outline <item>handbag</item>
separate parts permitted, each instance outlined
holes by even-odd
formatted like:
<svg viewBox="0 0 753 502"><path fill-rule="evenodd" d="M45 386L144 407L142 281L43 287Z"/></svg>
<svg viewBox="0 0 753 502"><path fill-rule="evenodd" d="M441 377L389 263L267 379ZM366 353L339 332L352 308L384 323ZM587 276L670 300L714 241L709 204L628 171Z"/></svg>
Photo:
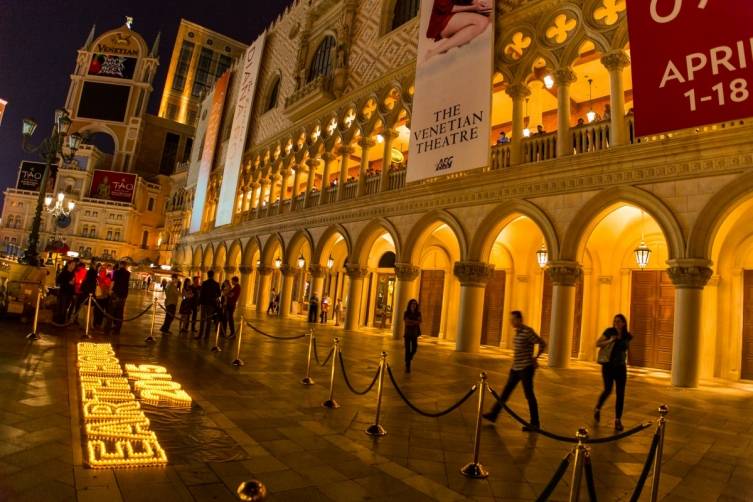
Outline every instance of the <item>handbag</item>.
<svg viewBox="0 0 753 502"><path fill-rule="evenodd" d="M615 340L614 340L599 349L597 357L597 362L600 364L605 364L610 362L611 358L611 354L615 344Z"/></svg>

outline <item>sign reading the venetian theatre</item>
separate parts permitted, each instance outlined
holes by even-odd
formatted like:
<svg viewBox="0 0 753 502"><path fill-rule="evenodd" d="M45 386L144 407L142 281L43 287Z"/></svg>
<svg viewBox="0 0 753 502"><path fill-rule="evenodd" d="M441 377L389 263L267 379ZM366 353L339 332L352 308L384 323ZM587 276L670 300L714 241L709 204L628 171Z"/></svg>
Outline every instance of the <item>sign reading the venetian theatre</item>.
<svg viewBox="0 0 753 502"><path fill-rule="evenodd" d="M486 166L489 154L492 66L494 22L494 0L423 0L421 4L415 88L411 121L411 135L407 176L409 182Z"/></svg>
<svg viewBox="0 0 753 502"><path fill-rule="evenodd" d="M265 40L265 32L244 52L242 65L239 69L240 75L240 84L227 151L215 221L215 226L230 224L232 220L238 182L249 122L250 115L253 105Z"/></svg>
<svg viewBox="0 0 753 502"><path fill-rule="evenodd" d="M634 93L635 125L637 135L646 135L753 116L753 97L750 90L753 85L753 0L629 0L627 4Z"/></svg>

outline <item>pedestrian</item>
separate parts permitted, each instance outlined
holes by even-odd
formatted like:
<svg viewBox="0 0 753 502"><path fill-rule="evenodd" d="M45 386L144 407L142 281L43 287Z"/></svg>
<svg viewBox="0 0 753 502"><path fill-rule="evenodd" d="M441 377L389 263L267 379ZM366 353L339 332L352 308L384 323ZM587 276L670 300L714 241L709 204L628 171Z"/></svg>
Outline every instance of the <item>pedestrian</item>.
<svg viewBox="0 0 753 502"><path fill-rule="evenodd" d="M230 280L225 279L221 284L220 288L221 292L220 297L218 303L218 320L221 326L221 335L224 337L226 334L226 327L225 316L227 305L227 300L231 290Z"/></svg>
<svg viewBox="0 0 753 502"><path fill-rule="evenodd" d="M313 293L309 299L308 320L309 323L316 323L317 321L319 306L319 300L316 294L317 293Z"/></svg>
<svg viewBox="0 0 753 502"><path fill-rule="evenodd" d="M79 293L79 299L78 301L79 307L87 302L90 294L94 295L96 291L98 271L101 264L92 261L89 269L85 272L83 281L82 281Z"/></svg>
<svg viewBox="0 0 753 502"><path fill-rule="evenodd" d="M77 261L74 270L74 298L70 308L69 309L69 316L75 316L78 312L83 299L81 292L82 286L87 275L87 271L84 263Z"/></svg>
<svg viewBox="0 0 753 502"><path fill-rule="evenodd" d="M274 297L274 313L279 316L280 312L281 297L281 293L277 292Z"/></svg>
<svg viewBox="0 0 753 502"><path fill-rule="evenodd" d="M220 286L214 279L214 271L210 269L207 273L207 280L203 281L200 287L199 296L199 303L201 307L201 316L199 332L194 338L198 339L202 337L209 338L212 322L218 322L217 313L218 315L218 304L221 294Z"/></svg>
<svg viewBox="0 0 753 502"><path fill-rule="evenodd" d="M270 313L275 313L275 303L276 297L277 297L275 288L272 288L270 295L270 298L267 311L267 315L270 315Z"/></svg>
<svg viewBox="0 0 753 502"><path fill-rule="evenodd" d="M404 316L404 320L405 330L404 334L405 354L405 369L406 373L411 373L411 363L417 351L417 347L418 337L421 335L420 326L422 319L418 303L416 299L411 299L408 303Z"/></svg>
<svg viewBox="0 0 753 502"><path fill-rule="evenodd" d="M340 320L340 319L342 315L343 308L341 299L337 298L334 308L334 316L335 326L339 326Z"/></svg>
<svg viewBox="0 0 753 502"><path fill-rule="evenodd" d="M613 326L606 329L595 345L599 348L597 361L602 367L602 373L604 388L598 399L594 414L594 419L597 424L600 420L601 407L612 392L612 388L616 385L615 420L614 425L615 431L619 432L624 429L621 421L624 405L624 400L627 377L627 360L629 347L632 336L628 330L627 320L623 314L616 314L613 320Z"/></svg>
<svg viewBox="0 0 753 502"><path fill-rule="evenodd" d="M159 330L164 334L170 334L170 327L174 319L180 294L178 289L179 281L177 274L172 274L172 280L164 287L165 299L165 307L166 313L163 325Z"/></svg>
<svg viewBox="0 0 753 502"><path fill-rule="evenodd" d="M330 304L330 299L326 294L322 299L321 304L320 321L322 324L326 324L328 319L328 315Z"/></svg>
<svg viewBox="0 0 753 502"><path fill-rule="evenodd" d="M494 405L492 411L483 415L485 419L494 423L518 383L522 382L525 396L528 403L530 415L530 426L524 426L522 431L529 432L539 430L540 424L537 402L534 391L534 377L536 368L538 364L536 360L542 353L546 346L545 341L531 328L523 324L523 317L521 311L512 311L510 315L510 322L515 331L513 343L514 347L514 355L512 367L509 374L508 380L498 400ZM537 355L533 357L534 347L537 343L539 347Z"/></svg>
<svg viewBox="0 0 753 502"><path fill-rule="evenodd" d="M151 275L148 275L145 282L145 288L147 291L148 292L150 284L151 284Z"/></svg>
<svg viewBox="0 0 753 502"><path fill-rule="evenodd" d="M195 291L193 287L191 279L186 278L183 285L182 292L182 298L180 306L180 333L187 333L188 331L191 320L191 316L195 309L196 303Z"/></svg>
<svg viewBox="0 0 753 502"><path fill-rule="evenodd" d="M225 302L225 307L223 313L223 332L231 339L235 338L235 326L234 315L237 304L241 294L241 288L238 277L234 276L231 280L229 290L226 295ZM243 317L241 314L241 322L243 322ZM228 336L228 328L230 333Z"/></svg>
<svg viewBox="0 0 753 502"><path fill-rule="evenodd" d="M200 282L199 276L193 276L193 284L190 286L193 291L193 299L191 315L191 332L192 334L196 333L196 326L199 308Z"/></svg>
<svg viewBox="0 0 753 502"><path fill-rule="evenodd" d="M94 321L94 327L101 330L104 319L103 311L107 311L109 304L109 298L111 289L112 281L105 266L100 265L97 277L97 280L94 297L96 304L93 309Z"/></svg>
<svg viewBox="0 0 753 502"><path fill-rule="evenodd" d="M130 272L127 270L125 261L121 261L113 273L113 278L110 297L110 304L109 315L106 319L104 325L104 333L109 336L112 326L112 334L119 336L122 326L126 299L129 291Z"/></svg>
<svg viewBox="0 0 753 502"><path fill-rule="evenodd" d="M56 278L56 284L58 287L58 298L57 307L55 315L55 322L59 324L64 324L67 320L68 313L74 294L74 274L75 262L69 260Z"/></svg>

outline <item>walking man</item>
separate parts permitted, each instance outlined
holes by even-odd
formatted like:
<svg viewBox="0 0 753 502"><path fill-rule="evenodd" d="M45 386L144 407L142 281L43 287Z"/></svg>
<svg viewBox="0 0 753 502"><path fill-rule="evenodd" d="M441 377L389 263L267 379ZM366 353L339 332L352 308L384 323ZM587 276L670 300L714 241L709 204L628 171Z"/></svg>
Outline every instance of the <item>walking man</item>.
<svg viewBox="0 0 753 502"><path fill-rule="evenodd" d="M212 321L218 322L219 321L216 317L219 299L221 295L220 285L214 279L214 270L207 271L207 280L203 281L200 288L199 298L199 302L201 306L201 316L199 332L194 338L198 339L199 337L209 338Z"/></svg>
<svg viewBox="0 0 753 502"><path fill-rule="evenodd" d="M540 424L537 402L534 391L534 374L538 365L536 361L546 347L545 341L531 328L523 324L523 317L521 311L511 311L510 320L512 326L515 330L514 343L514 358L507 382L498 400L490 412L483 415L485 419L494 423L518 383L522 382L525 396L528 402L530 417L530 427L524 425L523 430L529 432L539 430ZM539 345L537 356L533 356L535 344Z"/></svg>
<svg viewBox="0 0 753 502"><path fill-rule="evenodd" d="M172 274L172 280L164 287L165 299L165 307L166 313L163 325L159 330L164 334L169 334L170 327L174 319L180 294L178 287L178 274Z"/></svg>
<svg viewBox="0 0 753 502"><path fill-rule="evenodd" d="M127 270L125 261L121 261L118 268L113 272L113 282L111 290L110 309L110 315L116 319L114 323L110 317L107 317L104 324L104 331L106 335L110 335L111 325L113 335L119 335L121 330L125 304L129 290L130 272Z"/></svg>
<svg viewBox="0 0 753 502"><path fill-rule="evenodd" d="M231 285L230 290L226 297L226 303L222 321L224 333L230 333L227 337L231 339L235 337L235 329L234 314L238 300L241 294L241 287L239 284L239 277L235 276L231 278ZM243 322L243 318L241 314L241 322Z"/></svg>
<svg viewBox="0 0 753 502"><path fill-rule="evenodd" d="M311 323L316 323L317 321L319 305L319 300L315 292L309 299L309 303L308 322Z"/></svg>

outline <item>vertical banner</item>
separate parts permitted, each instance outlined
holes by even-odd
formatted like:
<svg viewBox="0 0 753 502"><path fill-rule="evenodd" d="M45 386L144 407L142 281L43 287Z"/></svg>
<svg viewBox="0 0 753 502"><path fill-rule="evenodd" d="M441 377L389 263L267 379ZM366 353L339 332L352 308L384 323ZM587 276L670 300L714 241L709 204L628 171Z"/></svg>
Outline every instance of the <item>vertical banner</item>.
<svg viewBox="0 0 753 502"><path fill-rule="evenodd" d="M482 167L488 164L489 150L494 18L494 0L421 0L418 48L407 177L408 182Z"/></svg>
<svg viewBox="0 0 753 502"><path fill-rule="evenodd" d="M628 25L630 37L631 65L634 93L635 123L636 134L640 136L753 116L753 0L630 0L627 4Z"/></svg>
<svg viewBox="0 0 753 502"><path fill-rule="evenodd" d="M229 71L219 78L214 85L212 103L208 119L201 159L200 163L190 226L190 233L198 232L201 227L203 213L207 194L209 178L214 157L230 75Z"/></svg>
<svg viewBox="0 0 753 502"><path fill-rule="evenodd" d="M2 125L3 117L7 103L7 101L2 99L0 99L0 125Z"/></svg>
<svg viewBox="0 0 753 502"><path fill-rule="evenodd" d="M266 32L259 36L256 40L245 52L242 65L239 69L241 80L236 104L227 151L216 217L215 226L219 226L231 223L235 205L236 193L251 111L252 111L262 56L265 43Z"/></svg>

